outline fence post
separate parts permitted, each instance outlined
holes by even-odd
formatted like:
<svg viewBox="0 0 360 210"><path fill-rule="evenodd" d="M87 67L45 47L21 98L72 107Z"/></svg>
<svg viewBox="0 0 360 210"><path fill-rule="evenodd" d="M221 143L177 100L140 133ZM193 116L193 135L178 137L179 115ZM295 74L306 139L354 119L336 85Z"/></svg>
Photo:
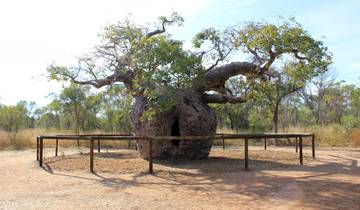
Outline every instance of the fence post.
<svg viewBox="0 0 360 210"><path fill-rule="evenodd" d="M98 146L98 153L100 153L100 139L98 135L97 144L98 142L97 148Z"/></svg>
<svg viewBox="0 0 360 210"><path fill-rule="evenodd" d="M58 137L56 140L55 153L56 158L58 155Z"/></svg>
<svg viewBox="0 0 360 210"><path fill-rule="evenodd" d="M223 133L222 135L222 142L223 150L225 150L225 141Z"/></svg>
<svg viewBox="0 0 360 210"><path fill-rule="evenodd" d="M244 150L245 160L245 170L248 171L248 140L246 137L244 140L244 148L245 152Z"/></svg>
<svg viewBox="0 0 360 210"><path fill-rule="evenodd" d="M41 136L39 140L40 141L40 145L38 146L40 146L39 157L39 166L42 167L43 161L43 139Z"/></svg>
<svg viewBox="0 0 360 210"><path fill-rule="evenodd" d="M296 137L295 140L295 145L296 153L298 153L298 137Z"/></svg>
<svg viewBox="0 0 360 210"><path fill-rule="evenodd" d="M315 158L315 134L313 134L312 137L312 156L314 160Z"/></svg>
<svg viewBox="0 0 360 210"><path fill-rule="evenodd" d="M300 157L299 155L300 159L300 165L303 165L303 147L302 140L302 136L300 136L299 139L299 153Z"/></svg>
<svg viewBox="0 0 360 210"><path fill-rule="evenodd" d="M37 154L36 159L38 162L39 158L39 136L37 136L36 139L36 154L37 152L36 156Z"/></svg>
<svg viewBox="0 0 360 210"><path fill-rule="evenodd" d="M153 172L153 167L152 152L152 139L148 139L149 143L149 147L148 149L149 155L148 153L149 157L149 173L152 174Z"/></svg>
<svg viewBox="0 0 360 210"><path fill-rule="evenodd" d="M264 138L264 150L267 150L267 138Z"/></svg>
<svg viewBox="0 0 360 210"><path fill-rule="evenodd" d="M94 154L94 150L93 152L94 148L94 141L92 137L91 136L90 145L90 172L92 173L94 172L93 167L94 169L93 161L94 163L94 156L93 158Z"/></svg>

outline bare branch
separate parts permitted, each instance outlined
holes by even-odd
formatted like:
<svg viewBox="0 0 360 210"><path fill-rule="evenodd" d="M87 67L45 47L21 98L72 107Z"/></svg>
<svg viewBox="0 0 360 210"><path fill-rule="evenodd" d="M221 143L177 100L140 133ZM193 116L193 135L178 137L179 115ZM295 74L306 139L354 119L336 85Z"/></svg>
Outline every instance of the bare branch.
<svg viewBox="0 0 360 210"><path fill-rule="evenodd" d="M293 49L292 52L293 52L295 57L300 60L308 60L308 58L306 57L300 56L299 53L298 49Z"/></svg>
<svg viewBox="0 0 360 210"><path fill-rule="evenodd" d="M165 26L166 24L170 24L174 22L176 20L170 20L164 19L162 22L162 29L158 29L154 31L150 32L146 34L146 37L149 38L156 35L163 33L166 31Z"/></svg>
<svg viewBox="0 0 360 210"><path fill-rule="evenodd" d="M107 85L111 85L116 82L122 82L129 88L131 88L131 83L132 73L133 72L129 71L126 73L116 73L106 77L107 78L101 79L85 80L83 81L76 79L77 78L70 75L65 75L68 76L70 78L73 83L83 85L92 85L93 87L100 88Z"/></svg>
<svg viewBox="0 0 360 210"><path fill-rule="evenodd" d="M253 54L255 59L259 64L260 65L261 65L265 62L263 60L259 55L256 50L257 49L251 49L251 48L247 46L248 51L252 54Z"/></svg>
<svg viewBox="0 0 360 210"><path fill-rule="evenodd" d="M230 96L230 95L212 94L203 94L203 96L202 98L205 103L245 103L246 101L246 99L242 97Z"/></svg>
<svg viewBox="0 0 360 210"><path fill-rule="evenodd" d="M225 60L226 57L230 54L232 50L231 49L224 55L223 53L219 53L220 55L219 59L218 57L215 63L208 68L207 69L206 71L210 71L211 70L217 66L219 62ZM221 52L220 48L219 51L220 52Z"/></svg>
<svg viewBox="0 0 360 210"><path fill-rule="evenodd" d="M267 61L261 65L262 72L264 72L268 70L275 60L277 56L277 54L271 50L269 50L269 52L268 52L270 57L268 61Z"/></svg>
<svg viewBox="0 0 360 210"><path fill-rule="evenodd" d="M302 89L303 89L303 86L300 86L299 84L299 86L294 83L290 84L289 83L289 87L279 96L279 101L283 100L281 99L283 98Z"/></svg>

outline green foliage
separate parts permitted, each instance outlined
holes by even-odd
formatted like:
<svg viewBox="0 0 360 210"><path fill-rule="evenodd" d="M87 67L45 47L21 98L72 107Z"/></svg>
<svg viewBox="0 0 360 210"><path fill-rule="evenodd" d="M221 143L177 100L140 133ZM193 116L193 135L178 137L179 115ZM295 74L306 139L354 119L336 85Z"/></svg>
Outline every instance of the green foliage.
<svg viewBox="0 0 360 210"><path fill-rule="evenodd" d="M128 96L123 93L123 87L120 85L113 85L106 93L102 94L102 99L101 110L99 114L99 120L101 125L101 129L110 132L127 132L127 133L131 132L131 122L130 115L132 104L132 97Z"/></svg>
<svg viewBox="0 0 360 210"><path fill-rule="evenodd" d="M29 118L28 115L27 104L25 101L21 101L16 104L17 105L11 106L13 105L7 106L0 106L0 126L5 130L8 132L18 132L19 129L29 126L28 125L27 123Z"/></svg>
<svg viewBox="0 0 360 210"><path fill-rule="evenodd" d="M336 137L328 145L334 145L346 130L360 126L360 91L358 87L329 81L327 86L310 82L325 73L332 61L332 55L320 40L316 40L294 19L280 19L277 24L262 22L249 22L238 27L231 27L221 30L211 28L202 30L193 38L193 50L184 50L183 41L176 40L169 34L165 32L165 27L173 24L182 25L184 19L175 13L169 19L163 16L159 18L158 30L152 30L155 26L144 26L136 25L129 19L107 26L101 36L101 42L95 47L93 52L80 57L77 65L68 67L52 65L48 68L50 78L63 81L87 81L87 84L93 85L96 79L109 79L108 75L125 75L131 71L131 86L109 82L112 86L102 93L94 94L88 89L69 87L45 109L39 112L41 121L47 122L46 127L76 127L86 130L99 128L108 131L130 131L130 113L132 102L131 96L142 95L149 99L148 110L142 117L151 119L160 111L170 110L177 102L177 91L196 87L200 92L206 90L207 82L204 78L207 70L225 62L232 56L247 55L249 62L257 65L259 69L265 72L263 77L249 73L231 78L226 82L226 89L235 96L245 96L249 103L232 105L227 104L213 105L223 126L235 129L249 129L253 131L270 131L275 105L279 110L279 122L285 130L292 126L325 125L337 125L331 130ZM311 88L300 95L297 91L312 83ZM322 86L317 93L310 93L313 86ZM72 117L77 115L80 119L76 126L76 117ZM312 96L305 99L304 95ZM322 138L332 138L330 135Z"/></svg>
<svg viewBox="0 0 360 210"><path fill-rule="evenodd" d="M247 129L248 129L249 125L248 118L248 113L251 108L251 103L246 103L248 104L237 104L233 105L229 104L211 104L211 106L215 111L218 119L219 124L218 122L220 128L226 127L236 131Z"/></svg>
<svg viewBox="0 0 360 210"><path fill-rule="evenodd" d="M258 109L251 109L249 112L249 127L252 132L265 132L271 130L271 110L267 109L263 109L259 107Z"/></svg>
<svg viewBox="0 0 360 210"><path fill-rule="evenodd" d="M237 47L241 48L244 52L249 53L254 50L261 59L268 60L272 57L278 57L287 58L288 54L291 60L297 59L298 60L295 65L298 71L296 71L297 77L309 79L317 75L326 71L328 66L331 62L331 56L326 47L323 46L323 42L314 39L304 30L300 24L296 22L293 17L288 20L280 18L278 25L271 24L264 22L250 22L242 28L235 30L238 36L235 42Z"/></svg>
<svg viewBox="0 0 360 210"><path fill-rule="evenodd" d="M131 20L127 19L124 21L106 27L101 37L102 39L101 43L95 47L95 52L81 57L77 66L67 67L53 65L49 66L48 71L51 79L62 80L73 80L81 78L81 80L90 80L96 78L102 78L114 73L133 71L131 90L128 92L132 95L143 94L150 99L149 110L169 109L174 103L173 91L180 88L187 88L191 86L194 80L199 80L203 74L203 68L201 64L201 58L190 52L183 49L183 42L172 39L169 34L149 35L149 28L135 25ZM183 18L176 13L173 13L169 21L166 17L160 17L159 19L163 26L173 24L182 25Z"/></svg>
<svg viewBox="0 0 360 210"><path fill-rule="evenodd" d="M174 12L169 19L163 16L159 17L158 30L150 30L154 27L136 25L129 19L107 26L101 36L101 43L96 46L93 52L79 58L77 65L69 67L51 65L48 69L50 78L58 80L69 80L81 84L88 84L98 87L104 86L96 82L103 79L107 81L104 83L111 86L113 77L108 78L109 75L126 75L130 72L132 77L126 86L129 90L130 95L144 95L149 101L149 107L145 117L151 117L159 111L169 111L176 102L176 90L196 87L199 91L205 91L207 86L204 76L208 65L210 69L227 60L229 56L241 53L245 53L251 57L251 62L256 64L265 71L269 70L273 63L282 66L280 71L266 73L268 77L273 77L275 73L285 75L293 83L298 81L303 82L325 71L331 62L331 55L321 41L314 40L292 17L288 20L280 19L278 25L264 22L249 22L239 27L230 27L221 31L213 28L205 29L196 34L193 40L194 49L190 51L183 49L183 41L176 40L165 30L165 26L176 24L180 26L183 22L183 18ZM245 75L241 86L232 86L241 94L246 89L246 97L251 100L263 97L260 93L272 88L263 80L255 79L250 75Z"/></svg>

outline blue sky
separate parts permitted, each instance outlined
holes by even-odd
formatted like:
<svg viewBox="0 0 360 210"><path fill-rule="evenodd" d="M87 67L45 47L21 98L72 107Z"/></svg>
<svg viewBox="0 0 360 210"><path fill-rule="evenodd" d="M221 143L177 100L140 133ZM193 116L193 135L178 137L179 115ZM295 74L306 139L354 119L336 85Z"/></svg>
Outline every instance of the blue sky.
<svg viewBox="0 0 360 210"><path fill-rule="evenodd" d="M219 27L236 24L251 20L264 20L268 22L276 22L278 16L282 16L287 17L294 16L299 23L314 37L318 39L323 40L325 44L334 55L334 63L332 67L337 79L358 84L360 80L360 1L340 0L305 0L301 1L287 0L274 0L270 1L250 0L239 1L235 0L230 0L226 1L212 1L200 12L194 15L193 19L186 22L188 28L201 28L205 26L210 27L212 26Z"/></svg>
<svg viewBox="0 0 360 210"><path fill-rule="evenodd" d="M177 11L185 17L184 27L173 29L177 37L188 42L195 33L204 28L210 27L221 28L253 20L264 20L268 22L275 22L278 16L294 16L312 36L318 39L322 39L334 56L332 68L336 71L336 79L360 85L360 22L360 1L342 0L305 0L301 1L283 0L224 0L220 1L212 0L184 0L180 1L160 0L149 1L141 0L126 1L116 0L31 0L0 1L0 104L14 104L20 100L36 101L40 106L45 105L49 101L46 97L50 92L59 92L61 84L46 79L46 67L54 61L60 64L70 65L75 63L75 57L90 50L97 41L97 35L105 25L115 22L132 13L137 22L141 23L154 21L157 16L169 14L173 11Z"/></svg>

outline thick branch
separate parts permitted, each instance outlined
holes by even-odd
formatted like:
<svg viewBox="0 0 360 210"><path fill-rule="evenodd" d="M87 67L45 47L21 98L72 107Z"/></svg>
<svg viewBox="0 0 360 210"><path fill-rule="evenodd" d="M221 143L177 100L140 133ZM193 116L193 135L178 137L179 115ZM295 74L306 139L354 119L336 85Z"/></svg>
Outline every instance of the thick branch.
<svg viewBox="0 0 360 210"><path fill-rule="evenodd" d="M245 62L233 62L231 63L216 67L207 72L205 77L207 82L207 90L220 90L224 88L225 84L226 81L230 78L234 76L241 75L256 77L260 76L261 72L260 68L256 65L251 63Z"/></svg>
<svg viewBox="0 0 360 210"><path fill-rule="evenodd" d="M246 99L242 97L237 97L228 95L214 94L203 94L203 98L202 98L205 103L245 103L246 101Z"/></svg>

